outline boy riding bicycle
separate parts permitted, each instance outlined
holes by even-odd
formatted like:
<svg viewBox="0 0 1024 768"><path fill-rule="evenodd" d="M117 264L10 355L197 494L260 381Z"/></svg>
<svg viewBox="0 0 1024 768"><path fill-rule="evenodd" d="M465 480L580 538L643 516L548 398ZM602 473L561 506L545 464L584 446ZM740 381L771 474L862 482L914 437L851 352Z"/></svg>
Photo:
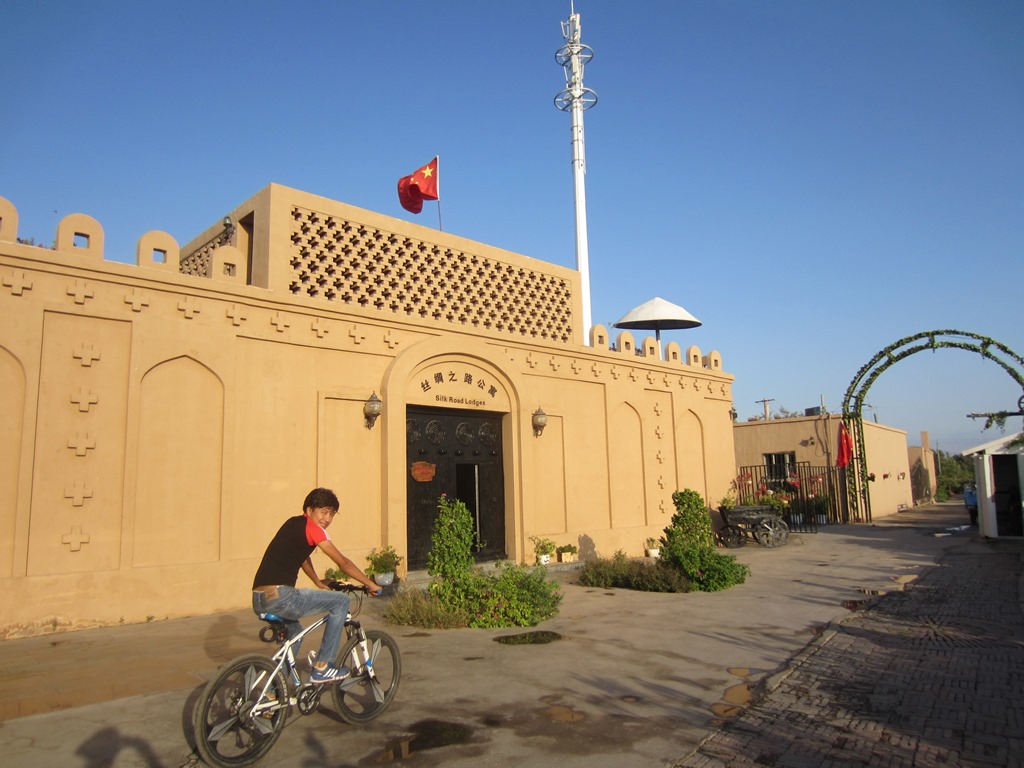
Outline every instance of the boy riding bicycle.
<svg viewBox="0 0 1024 768"><path fill-rule="evenodd" d="M310 680L315 683L326 683L344 678L350 673L347 667L335 667L331 662L337 655L349 605L349 597L345 593L331 590L318 576L310 558L314 549L318 548L330 557L346 575L368 587L370 595L379 595L381 590L368 576L336 547L326 532L340 506L337 496L328 488L316 488L308 494L303 504L303 514L286 520L268 546L254 578L252 602L254 612L258 615L269 613L276 615L287 621L289 638L295 637L301 629L300 618L307 615L328 613L322 640ZM317 585L315 589L295 587L300 568Z"/></svg>

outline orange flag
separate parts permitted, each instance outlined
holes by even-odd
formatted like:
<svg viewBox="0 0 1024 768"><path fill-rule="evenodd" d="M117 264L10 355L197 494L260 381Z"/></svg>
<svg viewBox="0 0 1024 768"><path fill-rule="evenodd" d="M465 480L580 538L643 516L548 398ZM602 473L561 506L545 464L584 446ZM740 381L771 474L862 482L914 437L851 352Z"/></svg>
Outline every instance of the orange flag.
<svg viewBox="0 0 1024 768"><path fill-rule="evenodd" d="M435 157L432 161L408 176L400 178L397 186L400 203L403 208L413 213L420 213L422 209L422 200L439 200L438 157Z"/></svg>

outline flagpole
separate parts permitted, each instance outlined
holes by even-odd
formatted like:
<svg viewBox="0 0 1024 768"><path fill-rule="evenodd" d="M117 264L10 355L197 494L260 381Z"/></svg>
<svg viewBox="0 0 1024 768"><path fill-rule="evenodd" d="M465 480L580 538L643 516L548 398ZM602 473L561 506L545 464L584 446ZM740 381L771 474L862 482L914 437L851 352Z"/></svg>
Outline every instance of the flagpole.
<svg viewBox="0 0 1024 768"><path fill-rule="evenodd" d="M437 170L437 176L436 181L438 198L437 199L438 227L439 231L443 231L441 216L440 196L440 170L439 155L435 155L436 166Z"/></svg>

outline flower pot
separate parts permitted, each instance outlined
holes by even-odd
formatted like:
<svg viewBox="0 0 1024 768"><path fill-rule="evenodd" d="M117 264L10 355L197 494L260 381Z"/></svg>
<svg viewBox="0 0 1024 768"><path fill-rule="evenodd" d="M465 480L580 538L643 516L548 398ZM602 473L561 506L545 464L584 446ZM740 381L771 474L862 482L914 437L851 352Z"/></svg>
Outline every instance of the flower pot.
<svg viewBox="0 0 1024 768"><path fill-rule="evenodd" d="M559 562L566 563L571 563L576 562L578 556L574 553L566 552L558 552L558 558Z"/></svg>
<svg viewBox="0 0 1024 768"><path fill-rule="evenodd" d="M660 548L648 548L644 551L646 551L646 556L650 558L660 558Z"/></svg>
<svg viewBox="0 0 1024 768"><path fill-rule="evenodd" d="M537 563L542 565L546 565L550 563L551 558L551 554L538 554L537 557Z"/></svg>
<svg viewBox="0 0 1024 768"><path fill-rule="evenodd" d="M373 578L374 582L380 586L388 586L393 583L395 576L395 572L382 573L374 574Z"/></svg>

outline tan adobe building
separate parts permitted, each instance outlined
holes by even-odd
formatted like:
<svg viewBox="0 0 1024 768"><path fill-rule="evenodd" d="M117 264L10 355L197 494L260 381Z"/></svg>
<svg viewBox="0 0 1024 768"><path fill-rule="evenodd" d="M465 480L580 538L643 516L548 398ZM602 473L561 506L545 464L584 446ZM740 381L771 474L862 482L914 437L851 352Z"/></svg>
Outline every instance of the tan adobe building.
<svg viewBox="0 0 1024 768"><path fill-rule="evenodd" d="M315 485L332 487L343 502L330 534L357 563L376 546L394 545L413 569L423 567L439 494L463 498L476 515L481 559L533 560L531 535L579 545L582 552L640 554L645 537L659 534L672 514L671 492L691 487L712 500L725 494L734 475L731 381L718 354L668 343L661 358L654 339L590 329L590 346L580 345L580 275L572 270L281 186L270 185L183 247L163 231L141 235L134 264L106 261L101 223L78 213L59 223L53 250L19 243L17 209L0 197L0 384L6 405L0 423L0 632L24 631L235 610L248 605L252 575L270 537ZM371 418L375 394L380 399L381 417Z"/></svg>
<svg viewBox="0 0 1024 768"><path fill-rule="evenodd" d="M835 467L840 414L828 414L824 416L793 417L739 422L734 425L734 439L738 474L746 468L763 467L766 477L782 480L797 473L802 477L807 473L795 471L798 464L810 469L810 483L804 477L804 485L816 484L809 492L832 496L832 521L855 522L864 521L863 510L852 509L846 498L846 469L841 474ZM913 506L913 500L906 432L865 420L863 424L868 472L874 477L866 484L870 500L870 519L892 515Z"/></svg>
<svg viewBox="0 0 1024 768"><path fill-rule="evenodd" d="M921 446L908 446L908 457L911 470L911 478L913 501L915 505L930 503L934 500L938 486L938 471L935 451L930 448L929 432L921 432Z"/></svg>

